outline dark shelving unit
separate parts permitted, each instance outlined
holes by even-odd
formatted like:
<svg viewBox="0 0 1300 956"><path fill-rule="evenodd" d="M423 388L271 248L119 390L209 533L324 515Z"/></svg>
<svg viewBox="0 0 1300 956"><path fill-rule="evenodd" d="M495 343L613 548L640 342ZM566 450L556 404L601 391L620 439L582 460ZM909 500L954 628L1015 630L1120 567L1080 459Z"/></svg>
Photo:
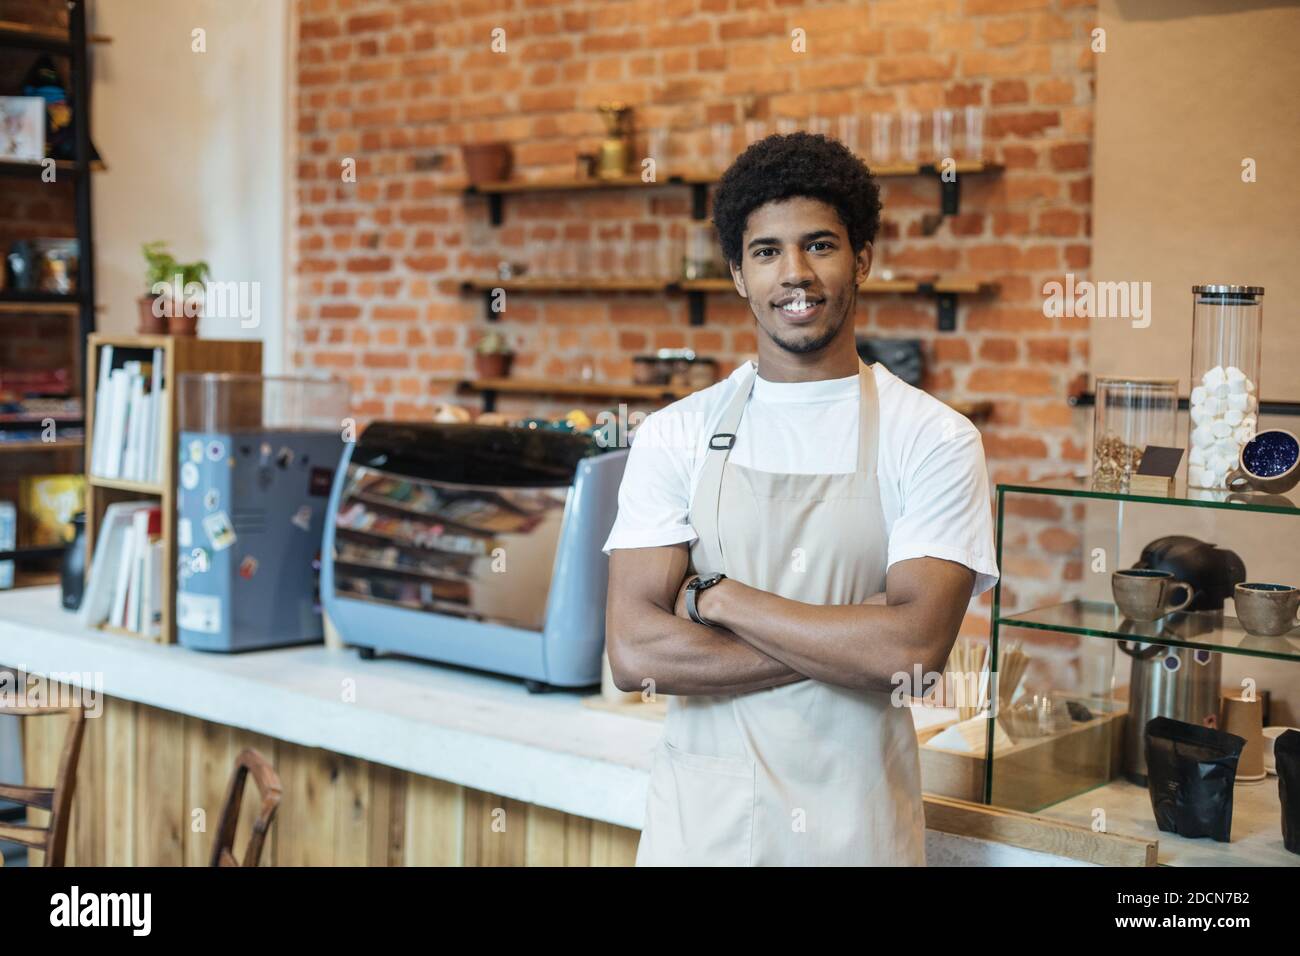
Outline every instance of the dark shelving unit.
<svg viewBox="0 0 1300 956"><path fill-rule="evenodd" d="M0 20L0 55L13 56L16 50L67 58L75 151L73 159L55 159L55 182L71 182L73 191L73 215L78 256L76 292L70 294L0 289L0 313L19 315L32 323L75 322L75 338L78 345L72 359L84 413L87 361L86 341L95 328L95 286L91 172L104 168L92 146L90 127L90 43L107 41L87 34L87 0L66 0L68 30ZM39 583L51 576L48 570L24 574L24 564L38 561L43 569L63 552L63 547L40 545L0 551L0 559L16 562L16 584ZM41 455L40 462L51 461L42 452L70 452L83 448L82 438L50 443L44 447L35 442L0 442L0 452L20 456ZM46 163L0 160L0 178L40 180ZM23 415L0 415L0 430L31 429L33 422ZM62 424L81 424L81 417L49 415ZM33 468L19 467L14 473L38 473L51 467L43 463Z"/></svg>

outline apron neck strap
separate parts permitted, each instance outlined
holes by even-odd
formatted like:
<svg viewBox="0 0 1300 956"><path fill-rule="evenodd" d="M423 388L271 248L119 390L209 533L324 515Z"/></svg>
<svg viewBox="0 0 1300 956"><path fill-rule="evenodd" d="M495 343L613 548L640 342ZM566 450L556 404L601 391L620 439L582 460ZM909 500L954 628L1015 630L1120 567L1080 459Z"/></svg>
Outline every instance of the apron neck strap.
<svg viewBox="0 0 1300 956"><path fill-rule="evenodd" d="M857 471L874 480L877 466L878 442L878 398L873 366L868 365L859 359L859 386L860 394L858 456Z"/></svg>

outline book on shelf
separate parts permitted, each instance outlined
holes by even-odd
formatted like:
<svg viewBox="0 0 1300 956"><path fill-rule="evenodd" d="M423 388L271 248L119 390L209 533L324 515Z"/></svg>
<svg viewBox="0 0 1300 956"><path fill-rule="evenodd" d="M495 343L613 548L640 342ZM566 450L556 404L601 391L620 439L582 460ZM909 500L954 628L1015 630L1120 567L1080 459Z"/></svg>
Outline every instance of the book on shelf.
<svg viewBox="0 0 1300 956"><path fill-rule="evenodd" d="M163 580L163 542L161 536L161 510L159 506L141 502L120 502L109 506L105 513L92 562L81 611L83 625L90 627L105 625L151 637L160 635Z"/></svg>
<svg viewBox="0 0 1300 956"><path fill-rule="evenodd" d="M151 362L128 360L113 368L113 346L105 345L101 351L95 406L91 471L95 477L153 483L161 480L161 432L166 420L165 412L167 399L166 387L162 380L162 349L154 349Z"/></svg>

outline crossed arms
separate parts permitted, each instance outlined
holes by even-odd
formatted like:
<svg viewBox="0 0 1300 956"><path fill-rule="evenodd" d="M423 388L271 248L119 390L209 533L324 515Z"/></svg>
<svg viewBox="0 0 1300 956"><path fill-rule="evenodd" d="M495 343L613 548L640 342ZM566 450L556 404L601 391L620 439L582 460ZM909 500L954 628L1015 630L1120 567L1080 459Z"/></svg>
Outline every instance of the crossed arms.
<svg viewBox="0 0 1300 956"><path fill-rule="evenodd" d="M689 545L683 544L612 551L606 623L607 648L615 685L622 691L641 691L645 679L653 680L654 692L675 695L739 694L806 679L854 689L893 690L893 675L921 666L923 672L942 671L974 589L975 573L960 563L925 556L897 562L887 572L885 593L859 605L818 605L789 600L729 578L699 595L698 612L719 627L696 624L685 612L683 588L689 577Z"/></svg>

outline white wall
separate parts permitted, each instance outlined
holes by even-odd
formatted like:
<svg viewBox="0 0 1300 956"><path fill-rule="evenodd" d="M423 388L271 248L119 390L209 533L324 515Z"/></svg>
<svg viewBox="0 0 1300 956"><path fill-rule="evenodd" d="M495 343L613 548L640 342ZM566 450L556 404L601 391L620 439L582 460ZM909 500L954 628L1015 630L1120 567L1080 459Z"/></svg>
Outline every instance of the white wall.
<svg viewBox="0 0 1300 956"><path fill-rule="evenodd" d="M266 371L283 371L286 280L286 188L289 175L289 0L96 0L91 7L91 30L112 37L112 43L95 47L92 136L108 170L94 180L94 226L100 331L130 334L137 323L136 299L145 292L142 242L167 239L181 260L207 259L214 280L260 283L260 325L243 330L238 319L205 319L199 334L213 338L262 338ZM191 52L191 34L196 27L206 30L206 53Z"/></svg>

